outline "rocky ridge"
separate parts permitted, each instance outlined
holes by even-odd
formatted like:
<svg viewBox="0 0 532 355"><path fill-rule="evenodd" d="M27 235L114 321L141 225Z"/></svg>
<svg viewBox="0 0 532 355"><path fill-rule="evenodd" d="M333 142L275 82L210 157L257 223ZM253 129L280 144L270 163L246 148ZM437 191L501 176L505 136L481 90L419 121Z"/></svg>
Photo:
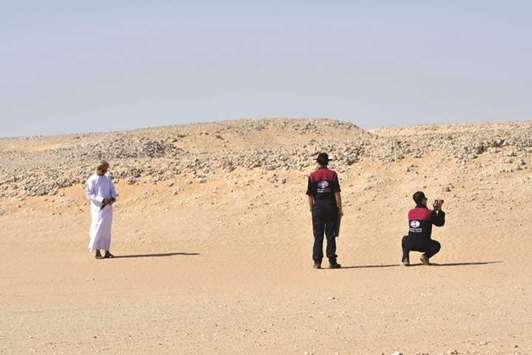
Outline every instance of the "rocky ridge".
<svg viewBox="0 0 532 355"><path fill-rule="evenodd" d="M215 174L232 174L235 169L274 171L306 171L314 164L313 159L318 151L327 151L334 160L334 167L342 173L363 160L380 164L392 164L408 159L418 159L428 156L434 156L461 164L470 164L483 155L494 165L493 174L510 173L527 168L532 150L532 122L500 124L426 126L366 131L351 123L327 119L263 119L184 125L114 133L73 135L58 137L37 137L13 139L0 139L0 197L39 196L57 193L62 188L84 183L98 161L104 159L111 162L113 177L131 184L144 183L159 183L179 178L191 183L204 183Z"/></svg>

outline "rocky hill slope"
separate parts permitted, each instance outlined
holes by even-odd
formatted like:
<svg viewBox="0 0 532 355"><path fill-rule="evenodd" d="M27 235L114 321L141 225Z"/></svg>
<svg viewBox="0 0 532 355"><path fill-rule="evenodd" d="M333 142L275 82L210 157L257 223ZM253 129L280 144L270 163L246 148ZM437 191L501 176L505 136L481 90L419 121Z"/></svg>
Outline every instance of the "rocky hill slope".
<svg viewBox="0 0 532 355"><path fill-rule="evenodd" d="M318 151L328 151L333 158L335 168L343 172L362 161L390 164L406 159L432 156L459 164L473 163L480 155L488 157L490 174L508 173L527 168L532 150L532 122L500 124L482 124L427 126L403 128L385 128L368 132L351 123L327 119L262 119L173 126L124 132L10 139L0 139L0 197L54 195L60 189L84 182L100 158L112 162L114 178L132 184L145 182L159 183L177 178L192 183L202 183L216 175L230 174L237 169L252 169L268 171L307 171L313 164L313 158Z"/></svg>

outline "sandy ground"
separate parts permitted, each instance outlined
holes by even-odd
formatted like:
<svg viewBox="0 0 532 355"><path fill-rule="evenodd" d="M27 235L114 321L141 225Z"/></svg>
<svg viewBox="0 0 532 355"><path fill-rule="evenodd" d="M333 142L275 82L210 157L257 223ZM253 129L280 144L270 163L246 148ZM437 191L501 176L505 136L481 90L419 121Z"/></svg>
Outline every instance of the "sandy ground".
<svg viewBox="0 0 532 355"><path fill-rule="evenodd" d="M490 182L455 165L443 166L429 157L417 162L419 174L405 174L409 161L390 165L359 166L350 173L341 175L346 214L338 244L339 261L345 266L340 270L313 270L310 252L312 241L310 219L304 194L306 182L304 173L285 173L287 184L274 185L255 173L237 171L233 180L213 179L207 183L184 186L176 196L165 185L119 185L120 200L115 209L113 251L119 258L97 262L87 251L89 212L80 187L72 187L59 196L4 201L7 213L0 217L0 247L3 251L0 273L0 353L13 354L38 353L71 354L105 353L112 354L166 353L193 354L389 354L393 352L442 354L532 354L532 269L528 264L532 255L531 222L528 216L532 191L529 187L530 171L517 172ZM411 205L410 194L422 187L429 196L445 198L448 223L433 236L443 244L442 252L432 260L440 265L400 267L400 240L406 229L406 214ZM450 182L456 187L445 193L437 186Z"/></svg>

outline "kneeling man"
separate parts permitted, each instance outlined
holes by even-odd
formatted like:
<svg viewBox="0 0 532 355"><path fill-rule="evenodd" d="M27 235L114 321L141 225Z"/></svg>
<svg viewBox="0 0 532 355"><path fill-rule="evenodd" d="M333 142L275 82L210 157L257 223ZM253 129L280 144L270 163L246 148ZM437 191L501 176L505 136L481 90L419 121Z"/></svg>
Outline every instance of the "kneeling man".
<svg viewBox="0 0 532 355"><path fill-rule="evenodd" d="M408 235L403 237L402 242L403 256L402 261L403 265L410 266L409 251L415 251L422 252L421 261L424 265L430 265L430 258L439 252L441 247L440 242L431 239L432 231L432 225L440 227L445 225L445 214L441 209L443 204L443 200L436 200L433 205L434 211L427 208L427 198L423 192L419 191L412 196L417 206L408 213L409 225L409 231Z"/></svg>

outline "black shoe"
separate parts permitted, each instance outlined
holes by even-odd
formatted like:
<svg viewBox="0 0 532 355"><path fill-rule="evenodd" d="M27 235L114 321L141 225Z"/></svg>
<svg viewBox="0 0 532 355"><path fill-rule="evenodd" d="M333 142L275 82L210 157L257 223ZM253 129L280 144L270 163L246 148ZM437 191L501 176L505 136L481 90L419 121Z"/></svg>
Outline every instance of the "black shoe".
<svg viewBox="0 0 532 355"><path fill-rule="evenodd" d="M420 259L421 263L424 265L430 265L430 261L428 257L424 254L423 253Z"/></svg>
<svg viewBox="0 0 532 355"><path fill-rule="evenodd" d="M332 269L337 269L341 268L341 264L339 264L335 262L333 263L329 263L329 268Z"/></svg>
<svg viewBox="0 0 532 355"><path fill-rule="evenodd" d="M313 268L316 269L321 269L322 267L321 268L321 263L314 263Z"/></svg>
<svg viewBox="0 0 532 355"><path fill-rule="evenodd" d="M406 258L402 260L402 265L406 267L410 266L410 262L408 258L407 260Z"/></svg>

